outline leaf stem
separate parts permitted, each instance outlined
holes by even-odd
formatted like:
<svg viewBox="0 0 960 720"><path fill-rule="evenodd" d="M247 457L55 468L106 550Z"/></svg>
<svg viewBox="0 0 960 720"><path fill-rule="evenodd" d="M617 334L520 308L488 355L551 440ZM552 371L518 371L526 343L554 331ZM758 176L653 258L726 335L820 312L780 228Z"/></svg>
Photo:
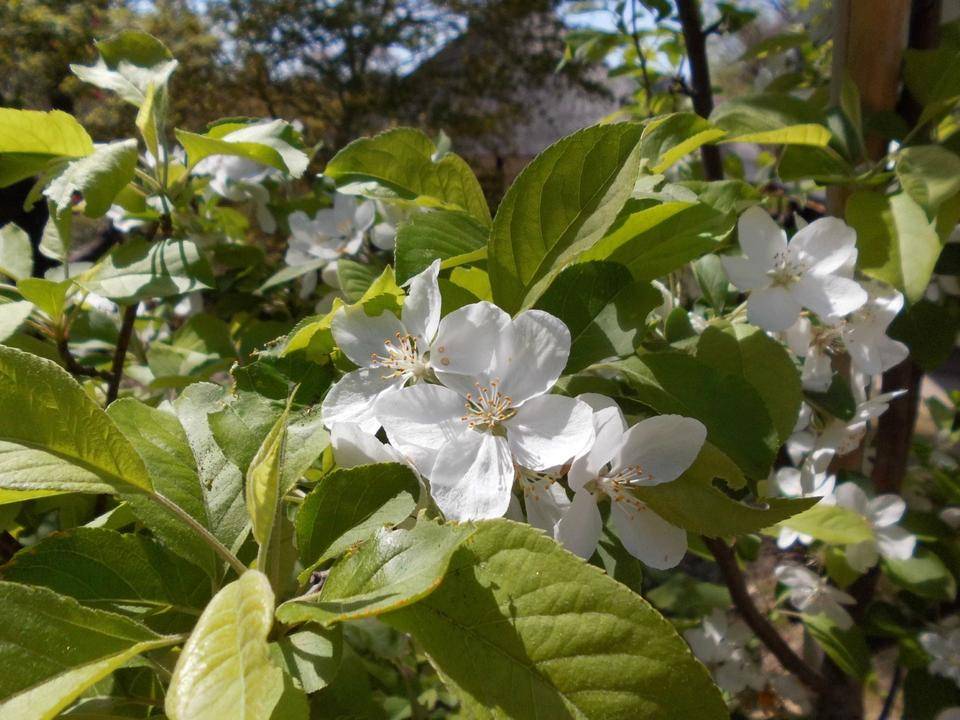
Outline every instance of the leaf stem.
<svg viewBox="0 0 960 720"><path fill-rule="evenodd" d="M206 528L188 513L175 503L158 492L152 492L150 497L180 519L192 529L224 560L241 576L248 568Z"/></svg>
<svg viewBox="0 0 960 720"><path fill-rule="evenodd" d="M129 345L137 315L138 303L134 303L125 307L117 344L113 358L110 381L108 387L106 401L106 407L117 399L122 378L125 358Z"/></svg>
<svg viewBox="0 0 960 720"><path fill-rule="evenodd" d="M798 655L793 650L769 621L758 609L749 594L745 580L732 550L722 539L703 537L703 541L714 557L729 590L734 604L746 623L782 665L787 670L795 675L811 689L820 694L826 694L830 690L824 678Z"/></svg>

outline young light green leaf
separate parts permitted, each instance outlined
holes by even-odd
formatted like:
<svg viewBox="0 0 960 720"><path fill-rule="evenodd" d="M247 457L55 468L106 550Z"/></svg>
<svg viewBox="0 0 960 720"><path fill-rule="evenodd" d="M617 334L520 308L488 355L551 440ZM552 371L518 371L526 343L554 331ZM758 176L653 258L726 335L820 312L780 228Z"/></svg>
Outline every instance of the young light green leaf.
<svg viewBox="0 0 960 720"><path fill-rule="evenodd" d="M204 611L178 659L165 700L165 710L171 720L221 720L226 717L242 720L268 720L283 691L283 672L272 663L267 638L273 623L274 596L266 576L252 569L219 591Z"/></svg>
<svg viewBox="0 0 960 720"><path fill-rule="evenodd" d="M428 213L415 213L397 232L395 251L395 263L397 282L402 284L425 269L436 259L452 264L468 257L479 251L485 251L490 229L483 223L464 212L445 210L436 210Z"/></svg>
<svg viewBox="0 0 960 720"><path fill-rule="evenodd" d="M0 581L0 660L4 668L0 681L0 720L21 720L25 718L48 720L55 717L85 690L139 654L176 643L180 638L157 635L145 627L119 615L82 607L74 599L61 596L50 590Z"/></svg>
<svg viewBox="0 0 960 720"><path fill-rule="evenodd" d="M661 174L683 157L693 152L703 145L718 140L727 133L723 130L715 127L708 121L691 112L666 115L653 119L645 125L641 142L641 157L647 162L650 173Z"/></svg>
<svg viewBox="0 0 960 720"><path fill-rule="evenodd" d="M930 217L934 216L942 203L960 192L960 156L938 145L921 145L908 147L901 150L895 166L896 174L904 191L918 204L922 206Z"/></svg>
<svg viewBox="0 0 960 720"><path fill-rule="evenodd" d="M0 228L0 274L5 275L16 281L31 276L33 267L32 250L29 235L14 223L9 223Z"/></svg>
<svg viewBox="0 0 960 720"><path fill-rule="evenodd" d="M214 283L210 266L193 242L185 240L164 240L154 244L140 238L135 238L118 247L105 258L76 278L76 282L85 289L121 304L131 304L149 298L155 298L181 294L211 287Z"/></svg>
<svg viewBox="0 0 960 720"><path fill-rule="evenodd" d="M282 667L306 693L313 693L327 686L334 680L340 667L343 649L342 627L322 628L315 625L310 628L284 636L271 646L275 664Z"/></svg>
<svg viewBox="0 0 960 720"><path fill-rule="evenodd" d="M621 265L605 262L579 263L566 268L558 275L537 302L535 307L550 313L565 322L571 334L571 348L564 373L576 372L599 360L631 354L641 338L648 313L662 303L662 296L648 283L635 283L628 270Z"/></svg>
<svg viewBox="0 0 960 720"><path fill-rule="evenodd" d="M73 116L57 110L46 112L0 108L0 187L5 187L18 181L38 174L60 161L83 157L94 151L92 139Z"/></svg>
<svg viewBox="0 0 960 720"><path fill-rule="evenodd" d="M815 105L785 93L765 93L736 98L722 104L714 110L710 118L714 125L728 131L727 142L752 136L767 137L788 131L794 126L804 126L812 124L819 124L822 119ZM771 143L784 141L764 139L747 141ZM822 137L811 137L819 142Z"/></svg>
<svg viewBox="0 0 960 720"><path fill-rule="evenodd" d="M290 408L289 404L276 421L253 458L246 473L245 498L254 537L262 548L268 544L279 509L281 476L287 439L287 426Z"/></svg>
<svg viewBox="0 0 960 720"><path fill-rule="evenodd" d="M197 567L177 557L154 540L141 535L119 533L111 530L79 527L49 536L30 548L19 552L3 568L3 579L13 582L45 587L64 596L72 597L85 605L146 618L163 613L199 614L210 596L209 578Z"/></svg>
<svg viewBox="0 0 960 720"><path fill-rule="evenodd" d="M100 217L108 211L115 197L134 177L137 161L137 140L130 139L97 146L90 155L68 163L65 169L44 189L43 194L55 205L57 215L64 215L81 197L84 202L84 214L90 217Z"/></svg>
<svg viewBox="0 0 960 720"><path fill-rule="evenodd" d="M921 546L915 553L914 557L904 560L883 558L882 564L885 575L896 585L919 597L937 601L951 601L957 597L957 583L953 575L938 555Z"/></svg>
<svg viewBox="0 0 960 720"><path fill-rule="evenodd" d="M124 100L139 107L145 102L148 91L151 86L155 89L164 87L178 64L168 49L156 38L141 31L125 31L97 43L101 55L94 66L70 65L72 72L83 81L116 93Z"/></svg>
<svg viewBox="0 0 960 720"><path fill-rule="evenodd" d="M817 643L836 664L846 673L861 680L866 678L871 668L871 654L861 629L856 626L843 630L824 614L802 616L804 625Z"/></svg>
<svg viewBox="0 0 960 720"><path fill-rule="evenodd" d="M18 301L14 302L6 302L0 303L0 343L6 340L13 335L30 315L34 307L32 303L28 301Z"/></svg>
<svg viewBox="0 0 960 720"><path fill-rule="evenodd" d="M61 318L66 302L67 295L72 285L72 280L66 280L58 282L41 278L26 277L17 282L17 287L23 297L49 316L52 320L57 321Z"/></svg>
<svg viewBox="0 0 960 720"><path fill-rule="evenodd" d="M397 629L412 634L463 701L465 711L473 717L558 717L669 720L718 720L728 716L721 694L670 624L637 595L596 568L586 564L531 527L502 519L477 523L477 530L454 555L441 586L421 601L382 617Z"/></svg>
<svg viewBox="0 0 960 720"><path fill-rule="evenodd" d="M475 531L471 525L441 525L422 520L411 529L380 530L355 551L349 553L334 566L319 591L284 603L277 610L277 618L285 623L316 622L323 625L381 615L414 603L430 594L440 585L454 552Z"/></svg>
<svg viewBox="0 0 960 720"><path fill-rule="evenodd" d="M941 243L934 224L928 218L922 207L903 191L890 197L874 191L865 190L856 192L848 199L846 207L846 221L857 231L857 244L859 251L858 266L866 275L884 281L903 291L909 302L916 302L923 296L941 250Z"/></svg>
<svg viewBox="0 0 960 720"><path fill-rule="evenodd" d="M20 454L47 465L3 467L0 477L0 488L12 490L53 490L100 493L127 490L152 491L152 482L138 454L105 413L64 370L52 362L12 348L0 346L0 441L29 452Z"/></svg>
<svg viewBox="0 0 960 720"><path fill-rule="evenodd" d="M778 129L748 133L726 137L720 142L729 143L748 143L794 145L805 145L819 147L825 147L830 141L832 136L829 130L822 125L815 123L807 123L787 126Z"/></svg>
<svg viewBox="0 0 960 720"><path fill-rule="evenodd" d="M324 174L336 182L340 192L389 201L396 201L429 207L464 211L484 225L490 225L490 214L481 186L465 161L451 152L435 160L436 147L426 135L412 128L395 128L372 137L355 140L337 153L326 166Z"/></svg>
<svg viewBox="0 0 960 720"><path fill-rule="evenodd" d="M399 523L408 517L416 506L419 489L417 477L407 466L393 463L381 463L336 470L323 477L308 495L300 509L296 520L298 549L304 566L309 567L337 556L350 546L371 536L379 528Z"/></svg>
<svg viewBox="0 0 960 720"><path fill-rule="evenodd" d="M791 529L830 544L854 544L875 539L873 532L864 517L844 507L819 504L784 521L783 525Z"/></svg>
<svg viewBox="0 0 960 720"><path fill-rule="evenodd" d="M296 177L302 176L310 160L303 151L291 144L293 132L289 123L281 120L244 124L232 123L214 127L206 136L178 129L174 132L186 151L190 168L194 168L203 159L217 155L224 155L242 157L277 169Z"/></svg>
<svg viewBox="0 0 960 720"><path fill-rule="evenodd" d="M489 270L495 302L510 313L533 305L556 274L574 259L597 242L613 222L631 193L639 171L641 126L629 122L587 128L562 139L537 156L521 173L506 193L495 218L489 243Z"/></svg>

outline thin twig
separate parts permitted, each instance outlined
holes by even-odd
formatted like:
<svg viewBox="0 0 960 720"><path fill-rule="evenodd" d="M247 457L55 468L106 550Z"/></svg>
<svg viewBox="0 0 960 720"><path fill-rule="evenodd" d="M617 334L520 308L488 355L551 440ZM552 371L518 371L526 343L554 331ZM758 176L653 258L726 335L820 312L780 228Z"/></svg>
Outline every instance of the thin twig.
<svg viewBox="0 0 960 720"><path fill-rule="evenodd" d="M902 671L900 665L895 665L890 687L885 699L882 709L877 720L887 720L892 710L900 687L900 683L902 679Z"/></svg>
<svg viewBox="0 0 960 720"><path fill-rule="evenodd" d="M57 347L60 357L66 368L72 375L77 376L96 377L109 382L114 378L111 373L86 366L80 364L72 353L69 348L68 339L63 333L57 339Z"/></svg>
<svg viewBox="0 0 960 720"><path fill-rule="evenodd" d="M731 548L721 539L703 537L704 542L716 560L729 590L734 604L746 623L776 658L785 669L797 676L800 681L817 693L829 693L829 688L824 678L798 655L793 650L769 621L758 609L749 594L745 580Z"/></svg>
<svg viewBox="0 0 960 720"><path fill-rule="evenodd" d="M125 360L137 315L138 303L134 303L125 307L118 339L114 354L106 401L107 406L117 399L122 378Z"/></svg>

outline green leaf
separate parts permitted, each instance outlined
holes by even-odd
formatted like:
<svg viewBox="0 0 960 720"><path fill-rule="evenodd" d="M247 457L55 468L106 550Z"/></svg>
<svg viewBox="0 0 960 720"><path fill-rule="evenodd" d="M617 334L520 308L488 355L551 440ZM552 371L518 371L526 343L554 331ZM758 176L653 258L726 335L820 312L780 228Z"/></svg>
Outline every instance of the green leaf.
<svg viewBox="0 0 960 720"><path fill-rule="evenodd" d="M797 125L802 126L819 123L822 119L815 105L787 94L765 93L749 96L739 97L724 103L715 109L709 120L716 126L727 131L726 141L749 141L741 138L752 136L763 136L785 131ZM758 140L753 142L773 143L778 141L768 140Z"/></svg>
<svg viewBox="0 0 960 720"><path fill-rule="evenodd" d="M273 625L274 596L266 576L252 569L219 591L204 611L178 659L165 700L165 710L171 720L221 720L226 717L242 720L268 720L283 691L283 672L271 662L267 636Z"/></svg>
<svg viewBox="0 0 960 720"><path fill-rule="evenodd" d="M906 560L882 558L882 566L885 574L896 585L919 597L936 601L951 601L957 597L957 584L955 579L939 556L926 548L921 547L916 550L914 557Z"/></svg>
<svg viewBox="0 0 960 720"><path fill-rule="evenodd" d="M395 250L395 261L397 282L404 283L426 268L436 259L456 264L461 259L472 256L475 252L485 250L490 229L483 223L464 212L445 210L436 210L428 213L416 213L398 229Z"/></svg>
<svg viewBox="0 0 960 720"><path fill-rule="evenodd" d="M806 145L820 147L825 147L830 141L832 136L829 130L822 125L815 123L807 123L787 126L779 129L747 133L724 138L721 142L728 143L736 142L743 143L798 145Z"/></svg>
<svg viewBox="0 0 960 720"><path fill-rule="evenodd" d="M133 398L121 398L110 405L107 413L142 459L156 490L172 501L202 525L208 528L208 520L200 481L195 460L182 425L172 413L148 406ZM218 577L220 570L219 561L205 542L178 517L148 497L127 494L123 498L132 510L174 553L204 569L211 578Z"/></svg>
<svg viewBox="0 0 960 720"><path fill-rule="evenodd" d="M146 468L134 449L105 413L71 376L54 363L12 348L0 346L0 439L6 452L0 453L0 488L12 490L52 490L99 493L126 490L152 491L153 487Z"/></svg>
<svg viewBox="0 0 960 720"><path fill-rule="evenodd" d="M321 269L330 262L324 259L293 266L288 266L284 267L272 275L259 287L259 291L262 292L274 287L281 285L304 275Z"/></svg>
<svg viewBox="0 0 960 720"><path fill-rule="evenodd" d="M735 215L722 213L704 203L668 202L650 205L648 201L631 200L596 245L581 256L578 260L608 260L625 265L637 280L653 280L675 270L690 261L717 248L732 230L735 224Z"/></svg>
<svg viewBox="0 0 960 720"><path fill-rule="evenodd" d="M323 625L381 615L415 603L433 592L440 585L454 551L475 531L471 525L441 525L427 521L420 521L412 529L380 530L356 550L349 553L335 565L318 592L302 596L281 605L277 610L277 618L284 623L315 622Z"/></svg>
<svg viewBox="0 0 960 720"><path fill-rule="evenodd" d="M654 118L644 126L641 142L641 158L647 162L650 172L657 174L662 173L686 155L693 152L703 145L717 140L727 133L723 130L715 127L708 121L691 112L683 112Z"/></svg>
<svg viewBox="0 0 960 720"><path fill-rule="evenodd" d="M156 541L141 535L121 534L112 530L79 527L63 533L53 534L27 549L20 551L3 568L4 580L48 588L62 595L74 598L85 605L127 614L148 616L167 612L198 614L210 597L209 578L198 568L173 555Z"/></svg>
<svg viewBox="0 0 960 720"><path fill-rule="evenodd" d="M204 135L176 129L175 135L187 153L189 168L193 168L202 160L208 157L220 155L237 156L278 169L295 177L302 177L310 160L305 153L291 144L293 131L289 124L280 119L267 122L221 126Z"/></svg>
<svg viewBox="0 0 960 720"><path fill-rule="evenodd" d="M59 321L62 315L66 302L67 295L73 283L70 279L59 282L38 278L26 277L17 282L17 287L23 297L49 316L52 320Z"/></svg>
<svg viewBox="0 0 960 720"><path fill-rule="evenodd" d="M0 682L0 720L48 720L55 717L85 690L139 654L176 643L179 639L159 636L145 627L119 615L83 607L71 598L62 597L47 589L0 581L0 660L4 668Z"/></svg>
<svg viewBox="0 0 960 720"><path fill-rule="evenodd" d="M290 408L289 404L274 424L251 461L246 474L245 495L248 514L251 518L252 534L262 548L268 544L272 533L280 502L280 489L282 468L287 438L287 426Z"/></svg>
<svg viewBox="0 0 960 720"><path fill-rule="evenodd" d="M820 504L792 517L783 524L793 530L813 537L823 542L833 544L853 544L874 539L873 531L864 517L844 507Z"/></svg>
<svg viewBox="0 0 960 720"><path fill-rule="evenodd" d="M237 352L232 339L229 325L213 315L202 313L190 317L174 334L169 342L152 342L147 351L147 363L154 376L153 387L181 387L209 377L216 372L226 370L237 360Z"/></svg>
<svg viewBox="0 0 960 720"><path fill-rule="evenodd" d="M857 191L848 199L846 207L846 221L856 230L859 252L858 267L864 274L888 283L903 291L909 302L916 302L923 296L941 250L941 243L934 224L929 221L922 207L904 192L888 197L876 191Z"/></svg>
<svg viewBox="0 0 960 720"><path fill-rule="evenodd" d="M623 266L605 262L589 262L567 267L557 276L537 302L536 308L546 311L562 320L570 330L572 341L565 373L576 372L599 360L631 354L643 334L646 318L650 311L662 303L662 296L648 283L634 283L630 274Z"/></svg>
<svg viewBox="0 0 960 720"><path fill-rule="evenodd" d="M383 268L375 264L358 262L347 259L342 259L337 262L337 274L341 291L348 303L358 302L381 273Z"/></svg>
<svg viewBox="0 0 960 720"><path fill-rule="evenodd" d="M100 217L108 211L115 197L134 177L137 161L137 140L130 139L97 146L90 155L68 163L63 171L44 189L44 195L56 206L57 216L69 212L79 196L84 200L84 214L90 217Z"/></svg>
<svg viewBox="0 0 960 720"><path fill-rule="evenodd" d="M857 407L857 401L854 397L849 382L838 373L833 376L831 383L826 392L817 392L805 391L805 395L808 402L838 419L846 421L850 420L854 417Z"/></svg>
<svg viewBox="0 0 960 720"><path fill-rule="evenodd" d="M673 574L662 584L644 595L659 610L668 612L673 616L698 619L710 614L714 609L727 610L732 602L729 592L726 586L708 582L699 581L683 573Z"/></svg>
<svg viewBox="0 0 960 720"><path fill-rule="evenodd" d="M639 171L641 126L629 123L592 126L562 139L542 152L522 171L503 198L492 228L489 249L489 268L494 300L509 313L532 306L560 270L599 240L617 216L632 191Z"/></svg>
<svg viewBox="0 0 960 720"><path fill-rule="evenodd" d="M721 371L744 378L757 392L763 401L776 429L780 443L784 442L792 434L803 398L799 373L790 356L782 345L758 328L744 324L731 325L724 323L709 326L701 335L697 345L696 355L697 359Z"/></svg>
<svg viewBox="0 0 960 720"><path fill-rule="evenodd" d="M120 246L89 270L76 278L76 282L85 289L121 304L131 304L143 300L181 294L212 287L214 281L210 267L193 242L185 240L165 240L152 244L142 238L134 238Z"/></svg>
<svg viewBox="0 0 960 720"><path fill-rule="evenodd" d="M150 87L160 88L165 86L170 76L177 66L177 62L163 43L156 38L144 32L131 30L119 33L107 39L96 43L101 56L94 66L70 65L71 71L82 80L96 86L116 93L124 100L138 106L144 103Z"/></svg>
<svg viewBox="0 0 960 720"><path fill-rule="evenodd" d="M337 153L326 166L324 174L335 181L340 192L389 201L398 201L422 206L464 211L484 225L490 225L490 214L481 186L465 161L457 155L449 153L434 161L436 147L430 139L420 131L410 128L395 128L372 137L355 140Z"/></svg>
<svg viewBox="0 0 960 720"><path fill-rule="evenodd" d="M717 255L709 254L698 259L692 266L697 282L705 300L714 310L718 314L722 314L725 306L729 289L729 281L723 268L721 260Z"/></svg>
<svg viewBox="0 0 960 720"><path fill-rule="evenodd" d="M42 173L54 163L64 160L83 157L90 154L94 149L91 138L73 116L57 110L46 112L0 108L0 187L6 187L20 180Z"/></svg>
<svg viewBox="0 0 960 720"><path fill-rule="evenodd" d="M417 477L407 466L393 463L379 463L334 471L323 477L308 495L300 509L296 520L297 544L303 564L308 567L337 556L350 546L368 538L379 528L399 523L408 517L416 507L419 488Z"/></svg>
<svg viewBox="0 0 960 720"><path fill-rule="evenodd" d="M889 329L888 334L891 338L903 342L910 348L910 358L928 372L935 370L945 363L953 350L958 332L960 332L960 311L955 304L938 304L924 298L913 304L895 318Z"/></svg>
<svg viewBox="0 0 960 720"><path fill-rule="evenodd" d="M337 675L340 668L343 649L342 628L338 626L331 628L313 627L286 635L271 646L275 663L283 668L306 693L313 693L329 685Z"/></svg>
<svg viewBox="0 0 960 720"><path fill-rule="evenodd" d="M904 191L932 217L943 202L960 192L960 156L940 146L934 145L910 146L901 150L895 166L896 174Z"/></svg>
<svg viewBox="0 0 960 720"><path fill-rule="evenodd" d="M748 476L757 479L766 478L779 447L776 430L759 394L747 380L726 374L689 355L678 353L650 353L597 367L621 374L633 391L637 400L660 413L675 413L700 420L707 428L709 440L738 464Z"/></svg>
<svg viewBox="0 0 960 720"><path fill-rule="evenodd" d="M28 301L17 301L13 302L6 302L0 303L0 344L13 335L30 315L34 307L32 303Z"/></svg>
<svg viewBox="0 0 960 720"><path fill-rule="evenodd" d="M14 223L9 223L0 229L0 273L7 276L16 281L32 276L33 262L32 250L29 235Z"/></svg>
<svg viewBox="0 0 960 720"><path fill-rule="evenodd" d="M477 530L454 556L441 587L421 601L383 618L397 629L412 634L463 701L465 713L473 717L554 717L709 720L728 716L719 691L668 622L639 597L592 566L586 564L531 527L502 519L477 523Z"/></svg>
<svg viewBox="0 0 960 720"><path fill-rule="evenodd" d="M847 674L862 680L871 672L871 652L867 645L862 630L855 625L844 631L825 615L820 614L815 616L803 615L804 624L810 634L832 660Z"/></svg>
<svg viewBox="0 0 960 720"><path fill-rule="evenodd" d="M713 482L719 477L730 488L742 488L746 480L732 460L708 443L704 447L692 466L677 480L656 486L635 488L633 494L668 522L692 532L713 537L724 537L755 532L802 512L817 502L817 498L792 499L776 498L759 500L753 505L744 504L733 499L716 487Z"/></svg>

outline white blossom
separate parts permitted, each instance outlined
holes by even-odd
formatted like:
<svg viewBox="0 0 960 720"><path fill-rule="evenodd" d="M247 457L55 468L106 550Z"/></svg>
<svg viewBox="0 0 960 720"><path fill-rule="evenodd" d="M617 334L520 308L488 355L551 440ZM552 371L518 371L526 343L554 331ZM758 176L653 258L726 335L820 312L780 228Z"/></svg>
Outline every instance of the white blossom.
<svg viewBox="0 0 960 720"><path fill-rule="evenodd" d="M684 556L687 546L686 532L663 519L630 491L635 487L657 485L675 480L694 462L706 439L706 429L699 421L677 415L662 415L643 420L629 429L621 411L612 401L593 396L590 404L594 407L593 422L596 439L590 449L576 458L568 474L568 483L576 495L557 527L557 539L578 556L588 558L594 552L602 531L602 519L597 503L603 496L611 499L611 517L615 531L626 550L652 568L664 569L676 566Z"/></svg>
<svg viewBox="0 0 960 720"><path fill-rule="evenodd" d="M869 422L881 416L889 408L889 402L904 394L906 390L899 390L880 394L870 399L861 401L856 407L853 417L847 421L832 417L819 429L815 428L812 423L806 428L792 434L787 443L787 450L794 461L810 452L819 449L830 449L839 456L843 456L857 449L865 436Z"/></svg>
<svg viewBox="0 0 960 720"><path fill-rule="evenodd" d="M361 248L365 234L374 223L375 207L372 201L366 200L359 202L352 196L336 193L332 207L319 210L312 219L302 211L291 213L288 219L291 234L285 258L287 265L293 266L320 261L332 262L344 256L353 255Z"/></svg>
<svg viewBox="0 0 960 720"><path fill-rule="evenodd" d="M442 385L420 383L382 395L373 410L392 444L429 479L431 495L448 519L463 520L500 517L508 510L517 467L540 473L565 464L593 440L590 406L571 398L548 394L564 369L570 349L570 332L560 320L540 310L526 311L513 318L492 303L482 302L463 307L442 319L429 353L429 365Z"/></svg>
<svg viewBox="0 0 960 720"><path fill-rule="evenodd" d="M781 495L791 498L812 497L820 497L819 504L832 505L836 502L834 493L835 477L828 474L827 470L834 453L828 450L819 450L810 454L803 463L800 469L789 467L780 468L775 475L775 483ZM812 544L814 537L794 530L784 523L780 528L777 544L781 549L785 549L798 542L804 545Z"/></svg>
<svg viewBox="0 0 960 720"><path fill-rule="evenodd" d="M880 556L897 560L906 560L913 556L916 541L916 537L896 524L902 517L907 509L903 499L895 494L882 494L870 500L862 489L853 482L846 482L837 487L836 494L837 505L865 517L875 537L847 547L845 555L848 564L854 569L861 573L865 572L876 564Z"/></svg>
<svg viewBox="0 0 960 720"><path fill-rule="evenodd" d="M813 312L824 322L835 323L867 302L867 294L857 282L842 275L851 258L856 256L855 232L841 220L829 217L820 219L803 228L788 242L785 233L764 210L755 206L741 215L738 224L738 236L743 257L721 257L727 276L741 291L749 292L747 308L750 322L772 332L785 330L795 323L803 307Z"/></svg>
<svg viewBox="0 0 960 720"><path fill-rule="evenodd" d="M363 430L360 425L348 422L338 422L333 427L330 433L330 437L334 458L338 466L348 468L373 463L395 462L400 463L405 461L401 455L390 445L382 443L373 435Z"/></svg>
<svg viewBox="0 0 960 720"><path fill-rule="evenodd" d="M927 669L931 674L940 676L950 679L960 687L960 626L950 628L939 628L935 630L921 633L918 637L919 642L931 659Z"/></svg>
<svg viewBox="0 0 960 720"><path fill-rule="evenodd" d="M439 261L435 261L428 268L410 280L399 318L388 310L374 317L367 315L364 306L342 307L332 319L331 332L340 349L359 368L344 375L328 392L322 403L322 415L325 426L331 428L338 422L356 423L372 434L380 427L373 410L375 402L384 394L398 390L408 382L423 380L430 372L430 351L440 323L440 294L438 286Z"/></svg>
<svg viewBox="0 0 960 720"><path fill-rule="evenodd" d="M810 615L824 614L842 629L849 629L854 621L842 605L856 604L855 598L828 583L827 578L819 576L806 568L795 564L784 564L775 567L775 574L779 582L788 588L788 599L797 610Z"/></svg>
<svg viewBox="0 0 960 720"><path fill-rule="evenodd" d="M696 657L707 666L719 687L733 695L738 694L748 688L759 691L767 685L766 677L757 663L747 651L746 644L752 635L748 627L740 620L728 620L727 614L719 609L715 609L710 616L704 617L700 626L684 632L684 637Z"/></svg>

